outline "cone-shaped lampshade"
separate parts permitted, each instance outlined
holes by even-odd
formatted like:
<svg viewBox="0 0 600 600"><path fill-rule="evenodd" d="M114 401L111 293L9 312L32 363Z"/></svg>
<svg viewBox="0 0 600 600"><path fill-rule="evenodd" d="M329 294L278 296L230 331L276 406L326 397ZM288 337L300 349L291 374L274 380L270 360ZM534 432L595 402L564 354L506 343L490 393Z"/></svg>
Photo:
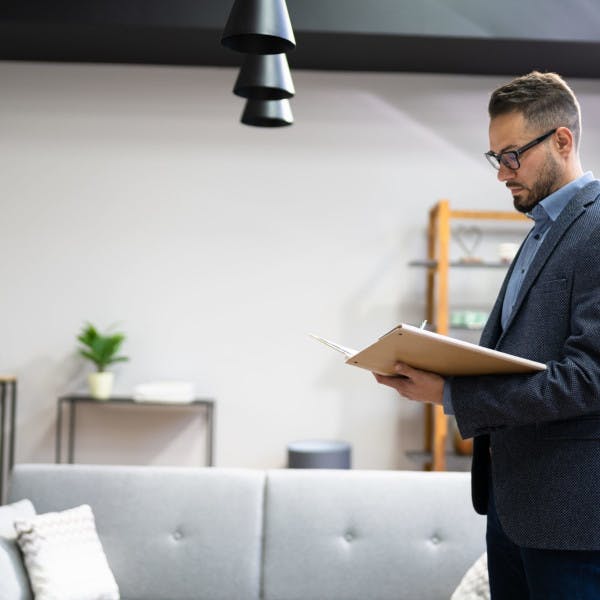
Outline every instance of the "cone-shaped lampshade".
<svg viewBox="0 0 600 600"><path fill-rule="evenodd" d="M222 45L239 52L254 54L275 54L287 52L294 49L296 44L285 0L235 0L221 39Z"/></svg>
<svg viewBox="0 0 600 600"><path fill-rule="evenodd" d="M253 100L251 99L247 101L241 118L241 122L247 125L262 127L281 127L293 124L293 117L290 105L288 99L276 100Z"/></svg>
<svg viewBox="0 0 600 600"><path fill-rule="evenodd" d="M271 100L276 100L293 97L295 93L294 87L286 56L285 54L256 55L247 54L233 89L234 94L250 99Z"/></svg>

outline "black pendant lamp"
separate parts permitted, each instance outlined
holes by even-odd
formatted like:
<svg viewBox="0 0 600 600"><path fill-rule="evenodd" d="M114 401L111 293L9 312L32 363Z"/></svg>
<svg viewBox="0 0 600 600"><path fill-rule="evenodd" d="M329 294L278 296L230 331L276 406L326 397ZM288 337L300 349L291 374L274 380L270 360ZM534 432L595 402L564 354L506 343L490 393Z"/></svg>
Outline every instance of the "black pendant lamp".
<svg viewBox="0 0 600 600"><path fill-rule="evenodd" d="M285 54L271 54L265 55L247 54L233 89L234 94L248 99L265 100L273 100L288 99L294 96L295 91L286 56Z"/></svg>
<svg viewBox="0 0 600 600"><path fill-rule="evenodd" d="M241 118L242 123L248 125L262 127L281 127L293 124L293 117L290 105L288 99L274 100L262 100L248 99Z"/></svg>
<svg viewBox="0 0 600 600"><path fill-rule="evenodd" d="M275 54L284 53L294 49L296 44L285 0L235 0L221 39L222 45L239 52L253 54Z"/></svg>

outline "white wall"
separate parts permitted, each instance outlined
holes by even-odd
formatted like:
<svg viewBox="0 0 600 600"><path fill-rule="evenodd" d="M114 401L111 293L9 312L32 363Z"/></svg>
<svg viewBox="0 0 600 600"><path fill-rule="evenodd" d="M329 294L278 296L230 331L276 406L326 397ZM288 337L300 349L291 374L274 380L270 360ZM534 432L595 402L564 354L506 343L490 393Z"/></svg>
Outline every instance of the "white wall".
<svg viewBox="0 0 600 600"><path fill-rule="evenodd" d="M415 468L403 453L422 444L422 410L376 384L369 373L344 365L340 358L306 336L311 331L353 347L365 345L400 321L419 322L423 315L424 272L407 266L409 260L423 256L427 209L441 197L450 198L455 207L510 209L511 199L481 155L487 148L486 102L490 91L505 78L295 71L294 127L277 130L250 128L238 123L243 102L230 93L237 72L227 69L16 63L0 63L0 163L1 167L0 298L0 370L19 376L18 461L53 461L56 396L84 389L88 366L75 354L77 332L86 319L103 328L115 322L128 336L124 350L132 361L116 368L116 393L129 394L137 383L159 379L193 380L199 393L217 399L216 457L218 466L283 467L287 442L304 438L337 438L351 441L357 468ZM161 411L81 411L77 459L95 462L197 463L202 451L201 422ZM584 162L592 170L600 157L598 137L600 83L574 80L585 113ZM490 301L500 280L487 278L461 283L462 298L483 292L482 304Z"/></svg>

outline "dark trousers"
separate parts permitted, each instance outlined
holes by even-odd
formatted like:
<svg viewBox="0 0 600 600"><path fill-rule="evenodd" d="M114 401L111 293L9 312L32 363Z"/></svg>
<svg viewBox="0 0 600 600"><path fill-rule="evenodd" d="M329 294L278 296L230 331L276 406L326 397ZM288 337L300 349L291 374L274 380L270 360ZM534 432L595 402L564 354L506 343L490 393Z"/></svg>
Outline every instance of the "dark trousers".
<svg viewBox="0 0 600 600"><path fill-rule="evenodd" d="M491 595L491 600L600 600L600 551L541 550L519 547L509 540L502 528L495 509L492 490L490 486L486 536Z"/></svg>

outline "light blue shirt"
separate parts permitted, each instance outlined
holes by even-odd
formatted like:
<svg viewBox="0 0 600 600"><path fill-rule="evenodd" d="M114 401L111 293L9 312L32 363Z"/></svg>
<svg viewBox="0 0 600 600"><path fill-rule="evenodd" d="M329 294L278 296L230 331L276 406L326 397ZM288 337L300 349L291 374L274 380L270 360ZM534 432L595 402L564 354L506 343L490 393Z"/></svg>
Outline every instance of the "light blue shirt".
<svg viewBox="0 0 600 600"><path fill-rule="evenodd" d="M552 225L573 196L577 194L579 190L594 179L592 172L586 172L585 174L554 192L539 202L527 216L535 221L535 225L529 233L524 242L508 282L502 309L501 323L504 330L510 318L522 284L526 274L536 254Z"/></svg>
<svg viewBox="0 0 600 600"><path fill-rule="evenodd" d="M539 202L527 216L534 220L535 224L524 241L509 279L502 308L501 323L504 330L510 318L522 284L528 270L537 252L551 227L572 198L586 185L595 179L592 173L588 171L577 179L572 181ZM445 379L443 395L443 405L445 414L454 415L452 404L450 378Z"/></svg>

